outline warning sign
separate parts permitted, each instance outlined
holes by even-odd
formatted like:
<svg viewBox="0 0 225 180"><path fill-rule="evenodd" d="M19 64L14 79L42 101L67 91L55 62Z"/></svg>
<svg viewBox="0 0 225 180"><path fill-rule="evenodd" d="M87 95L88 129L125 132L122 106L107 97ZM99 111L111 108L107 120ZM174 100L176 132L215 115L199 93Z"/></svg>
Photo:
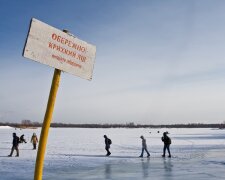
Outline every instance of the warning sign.
<svg viewBox="0 0 225 180"><path fill-rule="evenodd" d="M46 24L38 20L33 18L31 21L30 27L26 43L24 48L23 55L25 57L61 70L67 72L85 79L91 80L92 78L94 64L96 52L96 47L71 35L64 32Z"/></svg>

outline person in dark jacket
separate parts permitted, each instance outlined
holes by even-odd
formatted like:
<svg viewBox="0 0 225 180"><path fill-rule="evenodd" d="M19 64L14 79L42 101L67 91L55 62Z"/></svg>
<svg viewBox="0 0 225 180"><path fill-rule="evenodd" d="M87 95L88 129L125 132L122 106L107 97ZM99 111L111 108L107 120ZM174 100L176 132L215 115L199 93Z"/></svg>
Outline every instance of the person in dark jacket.
<svg viewBox="0 0 225 180"><path fill-rule="evenodd" d="M104 134L105 142L105 149L107 152L106 156L110 156L111 152L109 151L110 147L111 142L110 144L111 140L105 135Z"/></svg>
<svg viewBox="0 0 225 180"><path fill-rule="evenodd" d="M20 143L27 143L24 137L24 134L20 136Z"/></svg>
<svg viewBox="0 0 225 180"><path fill-rule="evenodd" d="M16 156L17 157L19 157L19 148L18 150L19 142L19 137L16 136L16 133L13 133L13 143L12 141L13 146L12 146L10 155L7 156L11 157L14 151L15 149L17 153Z"/></svg>
<svg viewBox="0 0 225 180"><path fill-rule="evenodd" d="M145 140L144 136L140 136L140 137L142 140L142 152L140 156L138 157L143 157L144 149L146 151L147 155L147 157L150 157L150 154L147 149L146 138Z"/></svg>
<svg viewBox="0 0 225 180"><path fill-rule="evenodd" d="M169 156L167 157L171 158L170 147L171 141L170 137L167 136L168 132L164 132L163 135L164 136L160 139L164 142L163 154L162 157L165 157L166 149L167 149Z"/></svg>

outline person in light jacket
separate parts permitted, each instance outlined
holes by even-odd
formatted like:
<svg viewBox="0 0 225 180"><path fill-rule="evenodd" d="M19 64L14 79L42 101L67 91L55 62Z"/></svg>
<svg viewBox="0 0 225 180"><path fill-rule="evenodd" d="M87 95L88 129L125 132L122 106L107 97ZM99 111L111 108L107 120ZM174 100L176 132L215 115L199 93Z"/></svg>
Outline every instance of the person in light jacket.
<svg viewBox="0 0 225 180"><path fill-rule="evenodd" d="M38 139L36 134L34 132L31 138L31 142L33 145L33 150L36 150L36 146L38 142Z"/></svg>
<svg viewBox="0 0 225 180"><path fill-rule="evenodd" d="M147 155L147 157L150 157L150 154L147 149L146 138L145 140L144 136L140 136L140 137L142 140L142 152L140 156L138 157L143 157L144 151L146 151Z"/></svg>

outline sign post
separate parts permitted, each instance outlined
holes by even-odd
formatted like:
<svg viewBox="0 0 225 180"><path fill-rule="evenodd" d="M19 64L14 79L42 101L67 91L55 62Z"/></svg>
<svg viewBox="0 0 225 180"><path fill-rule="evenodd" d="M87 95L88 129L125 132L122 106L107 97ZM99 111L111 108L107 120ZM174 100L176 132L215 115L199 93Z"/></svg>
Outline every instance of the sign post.
<svg viewBox="0 0 225 180"><path fill-rule="evenodd" d="M23 56L33 60L50 66L55 68L50 92L45 115L42 127L36 160L35 171L34 176L34 180L42 180L42 176L43 170L45 153L47 144L48 134L52 118L58 87L59 87L61 71L67 72L85 79L90 80L92 79L92 76L96 51L96 47L70 35L67 31L63 32L38 20L33 18L31 21L30 27L23 53Z"/></svg>
<svg viewBox="0 0 225 180"><path fill-rule="evenodd" d="M41 180L42 178L43 169L45 152L47 143L48 134L52 118L52 115L54 110L54 106L56 98L58 87L59 87L61 70L55 69L52 81L51 89L50 92L48 102L46 111L42 127L40 138L36 160L35 171L34 176L34 180Z"/></svg>

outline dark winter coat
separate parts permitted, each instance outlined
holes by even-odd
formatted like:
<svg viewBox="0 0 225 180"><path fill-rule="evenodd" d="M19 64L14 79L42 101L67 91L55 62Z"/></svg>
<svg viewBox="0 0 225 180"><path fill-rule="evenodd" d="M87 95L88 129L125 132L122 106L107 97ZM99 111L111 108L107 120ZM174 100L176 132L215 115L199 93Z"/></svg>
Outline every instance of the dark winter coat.
<svg viewBox="0 0 225 180"><path fill-rule="evenodd" d="M163 141L165 145L170 145L171 143L171 139L167 136L163 136L162 138L162 142Z"/></svg>
<svg viewBox="0 0 225 180"><path fill-rule="evenodd" d="M109 139L107 138L105 138L105 146L108 148L110 148Z"/></svg>
<svg viewBox="0 0 225 180"><path fill-rule="evenodd" d="M19 137L15 136L13 136L13 142L12 143L14 147L17 147L19 144Z"/></svg>

